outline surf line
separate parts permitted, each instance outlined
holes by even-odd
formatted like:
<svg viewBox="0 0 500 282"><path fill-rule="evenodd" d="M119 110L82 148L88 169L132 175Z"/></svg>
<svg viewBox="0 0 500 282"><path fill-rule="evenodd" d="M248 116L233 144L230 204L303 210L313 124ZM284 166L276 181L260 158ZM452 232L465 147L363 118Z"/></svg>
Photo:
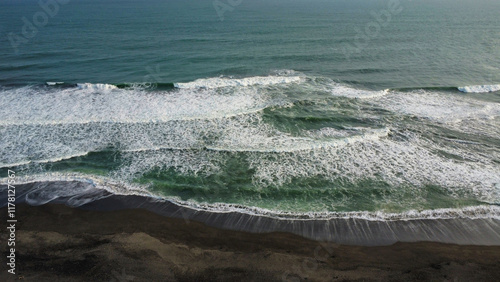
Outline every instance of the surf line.
<svg viewBox="0 0 500 282"><path fill-rule="evenodd" d="M9 234L7 242L8 247L7 264L9 268L8 271L11 274L15 275L16 267L16 248L15 250L16 242L16 225L17 221L16 216L15 202L16 198L15 187L14 185L16 176L14 171L8 169L8 177L7 184L8 188L7 207L7 213L8 217L7 222L7 229Z"/></svg>

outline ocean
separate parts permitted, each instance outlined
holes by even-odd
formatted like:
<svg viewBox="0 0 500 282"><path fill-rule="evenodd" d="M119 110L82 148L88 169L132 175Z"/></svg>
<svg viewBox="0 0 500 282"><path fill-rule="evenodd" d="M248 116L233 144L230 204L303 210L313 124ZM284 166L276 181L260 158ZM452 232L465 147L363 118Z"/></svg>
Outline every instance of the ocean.
<svg viewBox="0 0 500 282"><path fill-rule="evenodd" d="M111 195L138 195L212 213L229 212L286 219L357 218L380 221L423 219L500 219L500 2L463 0L352 0L317 0L161 1L93 0L9 1L0 2L0 176L6 181L9 170L16 172L18 185L30 185L21 198L34 206L57 200L71 206L82 206Z"/></svg>

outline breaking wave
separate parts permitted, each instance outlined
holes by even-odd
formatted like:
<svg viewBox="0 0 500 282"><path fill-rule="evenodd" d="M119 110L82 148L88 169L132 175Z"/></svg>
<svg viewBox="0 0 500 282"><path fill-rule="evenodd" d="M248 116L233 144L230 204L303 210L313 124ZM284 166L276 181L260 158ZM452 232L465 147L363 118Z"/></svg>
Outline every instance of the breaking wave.
<svg viewBox="0 0 500 282"><path fill-rule="evenodd" d="M470 86L458 87L458 90L462 92L469 93L482 93L495 92L500 91L500 85L477 85L473 86Z"/></svg>
<svg viewBox="0 0 500 282"><path fill-rule="evenodd" d="M77 207L109 196L98 191L105 191L113 195L132 196L142 196L170 202L199 211L207 211L213 213L231 213L235 212L278 219L311 220L322 219L361 219L371 221L398 221L430 219L500 219L500 206L494 205L484 205L460 208L450 208L427 210L411 210L399 213L393 213L380 211L374 212L361 211L357 212L311 212L301 213L271 210L263 208L253 207L224 203L216 203L212 204L183 201L178 199L166 198L153 194L144 186L134 186L108 178L74 174L50 174L52 175L22 177L17 179L16 185L36 184L32 190L24 191L25 200L32 205L42 205L58 199L64 199L65 203L73 207ZM0 190L1 193L7 188L4 184ZM0 179L3 184L8 179Z"/></svg>
<svg viewBox="0 0 500 282"><path fill-rule="evenodd" d="M399 211L427 205L428 187L434 186L450 200L470 199L475 205L500 202L500 139L500 104L478 99L476 95L461 95L448 90L423 89L406 91L398 90L361 90L325 79L297 76L283 76L236 78L214 78L198 80L165 90L136 87L118 87L108 84L82 84L58 88L59 83L44 87L32 86L0 89L0 105L9 105L1 110L0 134L3 153L0 157L0 168L20 168L27 174L48 175L57 164L83 166L106 154L120 155L102 173L120 182L121 192L127 194L131 183L150 180L151 175L171 171L183 177L213 177L215 185L227 182L226 176L237 168L244 176L239 184L257 197L245 199L239 206L265 209L260 198L269 190L282 191L285 196L300 183L305 191L336 195L324 200L319 199L309 207L311 211L332 210L355 210L355 195L366 193L363 199L378 206L397 206ZM297 207L291 204L286 207L278 206L273 212L292 212ZM383 192L367 185L366 181L388 186ZM193 200L189 204L210 205L222 199L213 198L204 203ZM326 187L318 187L318 183L327 183ZM229 202L223 204L238 206Z"/></svg>
<svg viewBox="0 0 500 282"><path fill-rule="evenodd" d="M257 76L255 77L250 77L237 79L235 78L222 77L201 79L196 80L191 82L181 83L175 83L174 86L178 88L190 89L195 88L193 89L199 88L212 89L226 87L245 87L258 85L263 86L279 84L283 84L296 83L301 81L303 79L299 76Z"/></svg>
<svg viewBox="0 0 500 282"><path fill-rule="evenodd" d="M95 91L104 90L110 90L117 89L117 86L109 84L101 84L83 83L78 83L77 86L78 89L91 90Z"/></svg>

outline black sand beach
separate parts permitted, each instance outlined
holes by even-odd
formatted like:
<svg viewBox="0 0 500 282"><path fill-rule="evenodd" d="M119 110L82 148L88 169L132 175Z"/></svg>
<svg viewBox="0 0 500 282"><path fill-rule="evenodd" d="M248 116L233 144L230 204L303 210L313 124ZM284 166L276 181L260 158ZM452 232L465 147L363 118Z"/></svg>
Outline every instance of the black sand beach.
<svg viewBox="0 0 500 282"><path fill-rule="evenodd" d="M428 242L408 243L398 243L388 246L353 246L322 243L291 234L283 233L255 234L244 232L217 229L194 221L165 217L142 209L106 211L84 210L56 204L49 204L37 207L21 204L17 208L19 222L17 232L17 254L18 260L16 276L3 271L0 276L0 281L13 281L19 279L27 281L383 281L496 281L500 275L500 246L466 246ZM5 265L6 251L4 246L1 264ZM6 208L1 208L0 213L6 215ZM2 241L6 240L7 233L2 233Z"/></svg>

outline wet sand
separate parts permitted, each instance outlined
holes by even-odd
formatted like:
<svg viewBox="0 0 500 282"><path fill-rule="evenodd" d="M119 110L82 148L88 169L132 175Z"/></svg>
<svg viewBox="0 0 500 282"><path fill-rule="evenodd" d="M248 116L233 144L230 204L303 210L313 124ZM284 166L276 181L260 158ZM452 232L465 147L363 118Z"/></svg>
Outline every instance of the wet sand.
<svg viewBox="0 0 500 282"><path fill-rule="evenodd" d="M13 281L19 279L26 281L425 281L496 281L500 276L500 246L464 246L429 242L399 243L388 246L351 246L322 243L287 233L271 233L257 234L213 228L198 222L162 216L142 209L105 211L86 210L70 208L63 205L51 204L36 207L22 204L17 207L18 220L17 233L17 272L14 276L6 272L6 243L2 246L3 253L1 262L5 269L0 275L0 281ZM6 208L1 208L0 213L5 223ZM3 231L1 241L6 242L7 234Z"/></svg>

